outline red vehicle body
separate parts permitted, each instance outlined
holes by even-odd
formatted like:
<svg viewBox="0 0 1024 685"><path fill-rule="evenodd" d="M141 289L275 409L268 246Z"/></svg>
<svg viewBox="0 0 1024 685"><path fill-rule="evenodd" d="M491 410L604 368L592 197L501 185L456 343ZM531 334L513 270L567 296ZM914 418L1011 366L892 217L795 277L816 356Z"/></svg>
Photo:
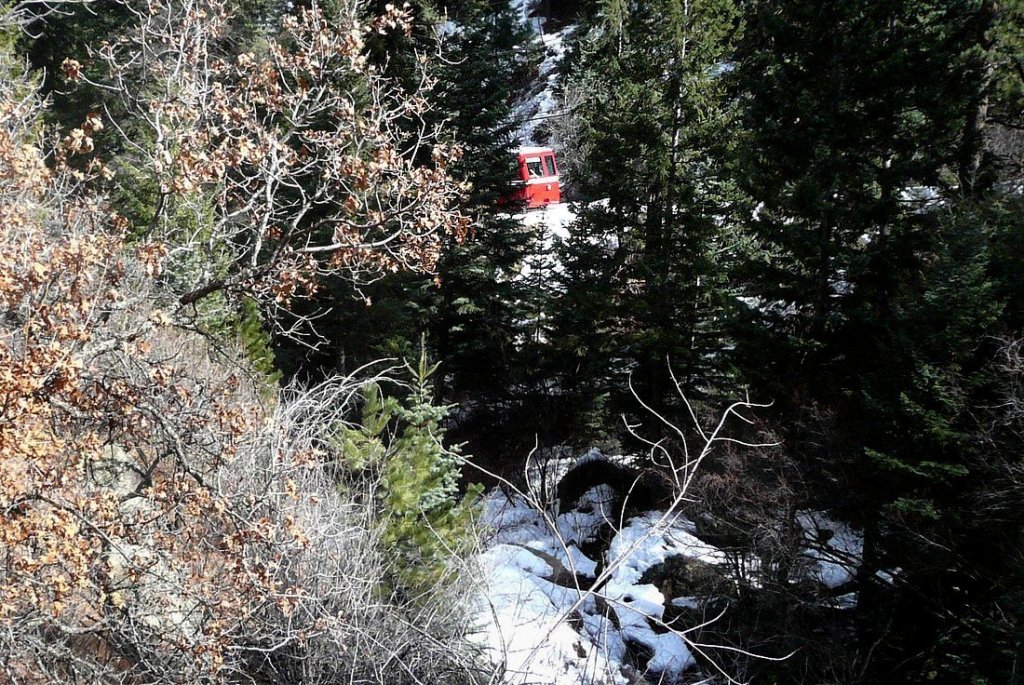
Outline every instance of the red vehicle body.
<svg viewBox="0 0 1024 685"><path fill-rule="evenodd" d="M525 201L527 209L537 208L559 203L561 198L558 171L553 150L545 147L524 147L517 150L517 154L520 178L510 201L515 202Z"/></svg>

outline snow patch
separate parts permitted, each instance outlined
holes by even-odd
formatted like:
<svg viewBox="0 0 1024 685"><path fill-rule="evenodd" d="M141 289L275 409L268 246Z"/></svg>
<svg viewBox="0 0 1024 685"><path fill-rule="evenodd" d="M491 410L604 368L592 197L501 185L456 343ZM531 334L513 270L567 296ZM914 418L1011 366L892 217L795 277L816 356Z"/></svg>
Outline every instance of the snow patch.
<svg viewBox="0 0 1024 685"><path fill-rule="evenodd" d="M538 130L544 122L560 113L561 105L555 94L558 86L559 66L564 56L566 41L577 28L571 25L554 32L547 32L544 22L530 22L528 4L527 0L512 0L511 5L516 12L535 29L533 42L544 51L545 56L539 67L538 87L516 107L516 116L524 121L518 132L518 138L526 145L546 142L538 139Z"/></svg>
<svg viewBox="0 0 1024 685"><path fill-rule="evenodd" d="M478 557L482 580L476 602L478 619L475 633L471 636L495 662L505 664L504 682L513 685L540 683L563 685L590 682L623 685L627 682L621 671L621 660L625 654L625 647L611 625L601 626L593 595L582 594L573 588L556 585L542 577L552 575L552 566L521 545L497 542ZM504 540L513 539L537 549L564 550L549 530L536 524L545 519L519 497L508 497L494 490L485 499L485 515L495 528L495 537ZM594 573L596 564L572 546L566 560L580 572ZM574 614L586 617L578 623L584 628L578 631L569 620Z"/></svg>
<svg viewBox="0 0 1024 685"><path fill-rule="evenodd" d="M711 564L725 563L727 557L721 550L700 540L690 532L693 524L681 516L666 517L660 512L649 512L640 516L632 518L613 540L609 550L609 563L619 564L614 583L621 584L624 589L637 582L648 568L663 562L668 558L681 556Z"/></svg>
<svg viewBox="0 0 1024 685"><path fill-rule="evenodd" d="M693 524L682 517L653 513L631 518L611 539L602 572L598 574L598 560L587 557L577 545L591 539L603 524L619 525L612 517L614 491L605 484L588 489L572 509L556 516L539 511L520 495L507 495L495 489L484 497L484 517L492 532L488 547L478 557L482 581L477 601L478 629L474 637L492 659L506 664L505 683L567 685L581 683L623 684L630 681L630 644L641 645L651 654L644 670L672 683L696 663L680 632L662 624L667 600L657 586L639 581L649 569L672 557L682 556L708 563L724 562L724 553L692 535ZM595 593L575 586L581 577L605 581ZM556 584L557 564L572 572L568 586ZM672 600L676 606L697 607L695 598ZM599 453L589 453L581 461L603 458Z"/></svg>
<svg viewBox="0 0 1024 685"><path fill-rule="evenodd" d="M863 534L847 524L833 520L821 512L811 511L802 511L797 514L797 520L802 529L806 548L804 552L812 564L811 576L827 588L837 588L853 580L861 561L863 552Z"/></svg>

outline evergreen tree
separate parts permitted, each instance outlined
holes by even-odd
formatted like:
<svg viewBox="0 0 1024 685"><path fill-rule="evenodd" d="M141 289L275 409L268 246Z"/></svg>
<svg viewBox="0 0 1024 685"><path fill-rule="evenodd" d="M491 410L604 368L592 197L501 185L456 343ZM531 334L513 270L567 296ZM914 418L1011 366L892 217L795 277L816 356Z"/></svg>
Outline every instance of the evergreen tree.
<svg viewBox="0 0 1024 685"><path fill-rule="evenodd" d="M382 542L395 562L389 573L396 590L413 598L427 593L438 584L451 581L452 561L469 552L469 545L474 540L472 524L475 504L481 490L473 485L461 498L458 494L458 484L463 456L457 447L447 447L442 422L451 407L436 405L432 402L431 378L438 366L428 364L424 348L416 366L407 366L412 379L409 396L403 401L384 396L377 384L368 386L364 394L363 416L358 427L345 430L340 445L349 475L379 478L381 500Z"/></svg>
<svg viewBox="0 0 1024 685"><path fill-rule="evenodd" d="M865 624L891 612L894 627L892 640L879 655L881 663L901 660L906 653L922 653L921 661L903 666L911 677L923 678L933 671L941 673L940 682L982 682L995 677L1001 662L978 644L971 648L983 620L993 615L992 593L1009 571L1007 539L1020 524L976 515L976 508L992 487L996 464L1015 461L1002 448L986 443L979 417L993 401L1002 380L992 374L990 363L998 347L990 333L999 329L1002 307L991 278L991 231L981 213L963 206L942 216L936 231L918 244L916 269L905 269L885 322L869 321L875 363L862 367L855 397L860 408L852 428L860 433L865 457L860 463L864 474L856 481L867 515L867 532L877 534L877 556L864 566L860 580ZM865 576L877 566L901 569L901 584L895 594ZM965 644L938 640L944 635L959 635ZM878 508L877 530L872 529L874 509Z"/></svg>
<svg viewBox="0 0 1024 685"><path fill-rule="evenodd" d="M642 401L661 411L677 396L665 363L672 363L684 393L694 397L716 392L724 386L728 363L722 358L724 318L728 301L728 265L735 246L727 209L736 197L721 163L728 157L730 112L720 74L737 28L737 10L730 0L713 0L685 3L666 0L654 2L603 3L593 11L570 58L574 66L566 87L581 93L582 146L587 152L581 192L586 199L608 198L584 211L565 250L565 294L558 302L556 343L562 355L560 365L570 371L564 383L585 405L588 394L599 401L612 392L611 406L616 412L632 404L622 389L625 373L631 372Z"/></svg>
<svg viewBox="0 0 1024 685"><path fill-rule="evenodd" d="M438 356L445 361L445 395L453 398L470 392L499 403L510 398L525 366L520 358L529 337L527 330L532 318L527 309L538 293L521 275L526 261L541 249L538 233L522 227L520 220L499 207L499 203L512 194L515 171L516 122L512 107L528 83L528 74L535 57L528 48L531 34L509 7L500 6L464 13L461 30L451 38L448 65L441 77L446 85L444 95L454 134L465 152L454 171L471 185L463 208L475 218L471 238L462 244L452 244L440 263L437 288L433 291L436 313L431 325Z"/></svg>
<svg viewBox="0 0 1024 685"><path fill-rule="evenodd" d="M999 670L993 659L938 644L939 635L967 635L993 615L988 599L1007 568L1007 547L988 544L988 562L978 565L978 541L992 539L991 532L973 520L972 510L992 475L982 448L985 431L976 420L1000 384L988 369L995 350L990 333L1005 325L997 268L1003 259L992 245L1002 219L978 208L991 203L992 168L983 153L981 134L991 75L986 67L993 16L991 4L900 1L818 5L802 2L752 3L735 73L745 113L743 182L755 205L753 228L770 258L748 265L751 308L739 341L743 370L759 392L781 401L780 422L791 427L786 440L808 474L806 497L818 506L842 507L865 528L863 557L858 576L858 648L867 660L866 681L935 680L989 682ZM879 581L879 570L899 568L901 575L894 585ZM878 625L890 631L879 641Z"/></svg>
<svg viewBox="0 0 1024 685"><path fill-rule="evenodd" d="M750 265L760 306L750 314L759 321L746 328L757 333L748 347L747 368L787 382L799 378L799 365L816 379L832 353L828 346L843 326L850 285L862 275L871 254L886 255L893 232L914 230L919 204L899 196L906 188L942 186L941 172L951 164L967 95L958 79L936 79L932 75L952 70L962 56L944 47L959 26L942 2L835 3L826 7L804 2L752 3L745 38L740 47L735 75L744 105L745 187L757 206L752 225L769 258ZM884 257L872 266L885 268Z"/></svg>

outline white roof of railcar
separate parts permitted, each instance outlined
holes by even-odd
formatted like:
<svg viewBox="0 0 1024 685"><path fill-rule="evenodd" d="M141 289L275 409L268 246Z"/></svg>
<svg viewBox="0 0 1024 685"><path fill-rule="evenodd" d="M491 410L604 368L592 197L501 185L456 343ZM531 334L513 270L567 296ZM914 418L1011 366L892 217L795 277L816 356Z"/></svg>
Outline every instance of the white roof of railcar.
<svg viewBox="0 0 1024 685"><path fill-rule="evenodd" d="M533 155L545 153L553 153L553 149L549 147L541 147L527 146L525 147L521 147L516 150L517 154L524 155Z"/></svg>

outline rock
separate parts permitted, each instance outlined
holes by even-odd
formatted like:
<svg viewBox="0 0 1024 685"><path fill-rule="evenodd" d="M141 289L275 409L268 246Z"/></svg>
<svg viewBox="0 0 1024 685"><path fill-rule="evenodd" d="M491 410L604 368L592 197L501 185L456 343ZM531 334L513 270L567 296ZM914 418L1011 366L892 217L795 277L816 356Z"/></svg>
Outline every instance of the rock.
<svg viewBox="0 0 1024 685"><path fill-rule="evenodd" d="M656 585L668 602L677 597L709 597L723 593L724 587L729 581L716 566L694 559L683 556L673 556L647 569L641 577L640 582Z"/></svg>
<svg viewBox="0 0 1024 685"><path fill-rule="evenodd" d="M663 473L653 469L641 470L602 458L590 458L572 467L559 482L557 490L560 511L566 511L577 506L587 493L602 486L608 486L615 494L615 502L609 513L609 519L618 520L624 513L626 518L643 512L668 509L674 498L674 483Z"/></svg>

